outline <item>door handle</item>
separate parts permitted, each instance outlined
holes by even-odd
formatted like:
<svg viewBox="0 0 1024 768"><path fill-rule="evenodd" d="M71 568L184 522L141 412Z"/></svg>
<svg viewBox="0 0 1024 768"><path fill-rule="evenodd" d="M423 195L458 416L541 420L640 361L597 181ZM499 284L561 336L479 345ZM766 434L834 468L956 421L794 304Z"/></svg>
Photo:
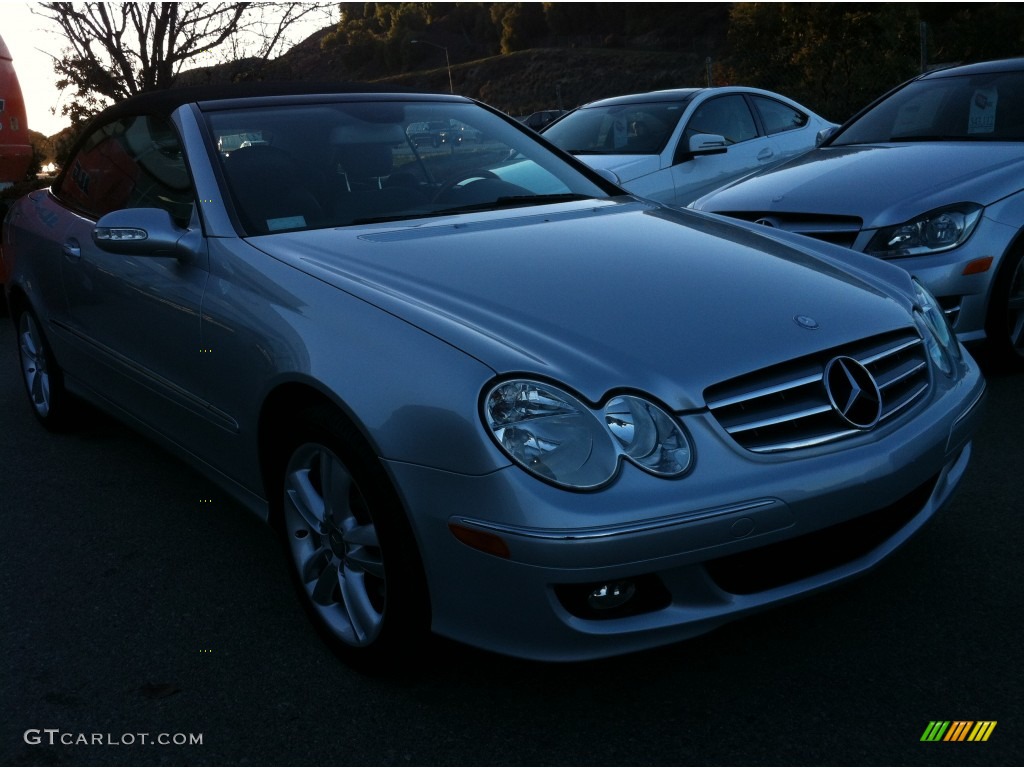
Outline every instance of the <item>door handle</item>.
<svg viewBox="0 0 1024 768"><path fill-rule="evenodd" d="M76 261L81 258L81 250L79 241L74 238L70 238L63 243L62 250L64 256L70 260Z"/></svg>
<svg viewBox="0 0 1024 768"><path fill-rule="evenodd" d="M771 158L775 154L771 148L764 148L758 153L757 158L759 160L766 160Z"/></svg>

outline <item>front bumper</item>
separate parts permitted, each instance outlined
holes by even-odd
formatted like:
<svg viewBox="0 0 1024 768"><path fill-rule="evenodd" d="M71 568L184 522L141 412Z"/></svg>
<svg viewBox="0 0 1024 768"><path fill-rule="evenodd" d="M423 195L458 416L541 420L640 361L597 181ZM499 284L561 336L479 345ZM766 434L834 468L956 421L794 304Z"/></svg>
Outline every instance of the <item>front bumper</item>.
<svg viewBox="0 0 1024 768"><path fill-rule="evenodd" d="M435 632L469 644L518 657L563 661L591 659L644 649L693 637L745 614L838 584L875 566L914 534L952 496L970 459L969 440L979 416L984 384L972 362L966 361L970 373L915 414L884 434L783 458L755 456L732 444L708 414L684 419L697 444L698 465L690 477L668 482L627 467L613 486L597 493L573 493L545 485L513 466L478 478L406 464L388 464L410 512L427 571ZM630 583L638 596L629 607L604 613L590 609L586 596L597 587ZM498 537L507 545L508 557L496 557L456 540L451 525Z"/></svg>

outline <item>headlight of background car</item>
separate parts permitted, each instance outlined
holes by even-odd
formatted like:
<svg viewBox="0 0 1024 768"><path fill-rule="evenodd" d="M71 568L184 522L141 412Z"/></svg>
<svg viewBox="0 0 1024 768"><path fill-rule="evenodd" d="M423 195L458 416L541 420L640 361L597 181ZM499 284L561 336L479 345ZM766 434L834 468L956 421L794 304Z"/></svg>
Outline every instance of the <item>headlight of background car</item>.
<svg viewBox="0 0 1024 768"><path fill-rule="evenodd" d="M895 258L942 252L959 246L969 238L981 217L982 206L972 203L962 203L933 211L900 225L879 229L866 247L866 253L884 258Z"/></svg>
<svg viewBox="0 0 1024 768"><path fill-rule="evenodd" d="M937 366L947 375L951 375L955 365L961 357L959 344L949 325L943 312L935 298L916 279L912 280L914 286L916 307L915 314L930 356Z"/></svg>
<svg viewBox="0 0 1024 768"><path fill-rule="evenodd" d="M512 380L497 385L488 392L483 403L483 419L499 445L517 464L538 476L563 487L578 489L594 489L615 478L622 456L648 472L659 476L672 477L683 474L691 465L693 452L688 438L673 418L657 405L640 397L622 395L611 398L601 411L595 411L574 396L556 386L529 380Z"/></svg>

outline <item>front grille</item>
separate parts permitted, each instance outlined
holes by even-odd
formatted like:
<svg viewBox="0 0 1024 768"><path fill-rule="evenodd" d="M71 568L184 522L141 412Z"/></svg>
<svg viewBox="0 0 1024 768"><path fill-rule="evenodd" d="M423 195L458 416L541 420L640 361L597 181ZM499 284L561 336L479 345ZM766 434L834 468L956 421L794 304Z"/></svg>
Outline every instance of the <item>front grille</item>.
<svg viewBox="0 0 1024 768"><path fill-rule="evenodd" d="M881 396L881 413L878 424L883 424L905 412L927 392L930 380L926 352L920 336L912 329L867 339L858 343L813 354L716 385L705 391L705 399L712 414L733 439L747 450L759 453L774 453L820 445L859 434L864 430L851 426L831 404L824 380L826 365L837 356L850 357L862 364L873 377Z"/></svg>
<svg viewBox="0 0 1024 768"><path fill-rule="evenodd" d="M862 227L863 221L857 217L750 211L722 211L724 215L803 235L848 248L852 248Z"/></svg>

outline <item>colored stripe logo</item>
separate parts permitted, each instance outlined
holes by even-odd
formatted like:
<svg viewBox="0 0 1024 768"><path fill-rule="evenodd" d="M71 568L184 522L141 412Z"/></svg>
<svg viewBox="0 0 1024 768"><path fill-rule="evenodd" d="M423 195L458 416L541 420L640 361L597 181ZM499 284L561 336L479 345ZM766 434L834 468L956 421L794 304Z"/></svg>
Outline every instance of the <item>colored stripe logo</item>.
<svg viewBox="0 0 1024 768"><path fill-rule="evenodd" d="M939 741L956 742L969 741L973 742L988 741L998 721L930 721L919 741L935 742Z"/></svg>

